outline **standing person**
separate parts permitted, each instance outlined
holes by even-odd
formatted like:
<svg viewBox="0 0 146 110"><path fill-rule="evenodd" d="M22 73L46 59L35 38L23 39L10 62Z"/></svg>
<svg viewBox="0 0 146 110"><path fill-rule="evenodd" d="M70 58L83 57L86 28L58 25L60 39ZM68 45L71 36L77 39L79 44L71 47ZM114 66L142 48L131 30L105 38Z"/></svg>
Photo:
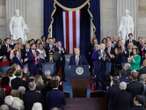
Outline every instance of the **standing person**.
<svg viewBox="0 0 146 110"><path fill-rule="evenodd" d="M65 78L64 73L65 57L65 50L63 46L62 45L61 41L57 41L59 42L56 42L55 54L54 55L54 60L56 60L57 73L62 73L62 75L61 75L63 79Z"/></svg>
<svg viewBox="0 0 146 110"><path fill-rule="evenodd" d="M39 58L38 53L36 49L36 45L34 43L30 45L32 46L31 47L28 53L28 66L30 74L33 75L37 74L39 71L38 65L39 63Z"/></svg>
<svg viewBox="0 0 146 110"><path fill-rule="evenodd" d="M45 48L47 56L48 59L46 59L50 62L54 62L54 61L53 57L52 57L55 52L55 43L53 39L54 38L48 38L46 42L46 47Z"/></svg>
<svg viewBox="0 0 146 110"><path fill-rule="evenodd" d="M50 110L55 107L62 109L60 110L65 110L63 109L66 102L65 101L65 97L63 92L58 89L59 83L59 81L57 80L52 80L52 84L51 84L53 89L47 93L46 100L46 104L48 107L48 109L46 110Z"/></svg>
<svg viewBox="0 0 146 110"><path fill-rule="evenodd" d="M24 100L25 110L31 110L34 103L39 102L43 104L44 101L43 98L42 94L38 91L36 89L36 84L34 80L35 79L31 79L31 80L28 85L29 89L24 95L23 102Z"/></svg>
<svg viewBox="0 0 146 110"><path fill-rule="evenodd" d="M21 56L22 55L21 52L21 44L17 43L16 45L15 43L15 46L13 50L11 50L10 54L10 58L13 64L17 64L18 65L22 68L23 68L23 62Z"/></svg>
<svg viewBox="0 0 146 110"><path fill-rule="evenodd" d="M12 51L11 39L10 38L6 38L5 40L4 38L4 42L1 47L1 55L7 58L8 59L9 59L10 53L11 49Z"/></svg>
<svg viewBox="0 0 146 110"><path fill-rule="evenodd" d="M113 59L115 58L114 53L114 49L112 48L112 44L111 40L107 40L106 45L105 52L106 58L105 59L105 63L106 69L105 76L108 76L112 71L112 67Z"/></svg>
<svg viewBox="0 0 146 110"><path fill-rule="evenodd" d="M131 66L131 70L139 70L140 68L141 61L141 57L138 53L138 49L135 45L132 49L132 53L133 55L132 56L128 58L129 63L130 61Z"/></svg>
<svg viewBox="0 0 146 110"><path fill-rule="evenodd" d="M122 40L118 40L117 45L116 45L114 50L115 54L115 61L114 68L114 72L116 72L122 69L122 66L125 62L126 64L126 58L124 45Z"/></svg>
<svg viewBox="0 0 146 110"><path fill-rule="evenodd" d="M101 67L101 65L102 61L101 63L102 58L100 48L101 47L97 44L96 44L93 51L92 55L91 59L92 57L93 66L93 70L94 76L95 74L97 78L98 77L99 79L99 74Z"/></svg>
<svg viewBox="0 0 146 110"><path fill-rule="evenodd" d="M86 56L81 55L80 53L80 49L78 48L74 48L74 55L71 56L70 60L69 65L77 65L75 66L84 65L88 65L87 61L85 57Z"/></svg>
<svg viewBox="0 0 146 110"><path fill-rule="evenodd" d="M132 97L130 93L126 91L127 87L127 83L125 82L120 82L119 86L120 90L118 94L114 105L116 108L115 110L130 110L132 105Z"/></svg>

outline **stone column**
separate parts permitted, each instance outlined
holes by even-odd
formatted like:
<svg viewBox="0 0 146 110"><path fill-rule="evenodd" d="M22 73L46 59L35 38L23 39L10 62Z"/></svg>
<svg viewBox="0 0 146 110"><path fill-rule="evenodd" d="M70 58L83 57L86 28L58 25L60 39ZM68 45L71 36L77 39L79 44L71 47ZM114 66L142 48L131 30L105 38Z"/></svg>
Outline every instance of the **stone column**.
<svg viewBox="0 0 146 110"><path fill-rule="evenodd" d="M125 13L126 9L130 10L130 15L134 18L135 32L136 33L134 33L136 37L137 35L137 28L136 30L137 24L137 16L138 4L138 0L117 0L117 29L118 29L120 22L121 17L125 15ZM118 30L117 31L118 33Z"/></svg>
<svg viewBox="0 0 146 110"><path fill-rule="evenodd" d="M6 33L6 19L5 21L6 15L6 8L5 10L6 6L5 8L6 4L6 1L4 0L0 0L0 38L5 37Z"/></svg>

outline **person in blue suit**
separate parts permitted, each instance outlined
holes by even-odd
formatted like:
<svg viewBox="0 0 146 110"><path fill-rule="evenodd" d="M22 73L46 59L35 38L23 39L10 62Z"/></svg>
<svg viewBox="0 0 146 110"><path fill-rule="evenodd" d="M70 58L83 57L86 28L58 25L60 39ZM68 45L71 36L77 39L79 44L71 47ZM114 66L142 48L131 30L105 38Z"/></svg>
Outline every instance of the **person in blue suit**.
<svg viewBox="0 0 146 110"><path fill-rule="evenodd" d="M31 44L31 47L29 51L27 57L28 55L28 66L30 74L31 75L33 75L38 74L39 70L38 66L39 64L38 52L36 50L36 45L35 44Z"/></svg>
<svg viewBox="0 0 146 110"><path fill-rule="evenodd" d="M91 59L92 57L93 67L93 72L95 76L96 74L96 77L99 73L101 69L101 65L102 61L101 62L102 59L101 52L99 48L99 47L98 43L97 45L95 45L92 55Z"/></svg>
<svg viewBox="0 0 146 110"><path fill-rule="evenodd" d="M52 108L56 107L62 110L64 110L64 105L66 104L65 99L64 93L58 89L59 85L59 81L57 80L52 80L51 85L53 89L47 93L46 98L46 100L47 110L51 110Z"/></svg>
<svg viewBox="0 0 146 110"><path fill-rule="evenodd" d="M84 65L88 65L87 59L85 58L86 57L80 54L80 49L78 48L74 48L74 55L71 56L70 60L69 65L77 65L75 66Z"/></svg>

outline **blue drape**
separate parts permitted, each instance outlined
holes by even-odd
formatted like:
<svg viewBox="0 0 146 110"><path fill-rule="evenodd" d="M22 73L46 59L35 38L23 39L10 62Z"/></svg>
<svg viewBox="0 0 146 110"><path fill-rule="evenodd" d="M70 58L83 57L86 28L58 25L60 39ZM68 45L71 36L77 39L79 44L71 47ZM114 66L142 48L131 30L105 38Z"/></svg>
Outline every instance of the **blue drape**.
<svg viewBox="0 0 146 110"><path fill-rule="evenodd" d="M63 22L62 9L61 8L57 6L57 9L55 14L54 15L53 29L53 37L55 37L57 41L62 41L62 43L64 43L63 40Z"/></svg>
<svg viewBox="0 0 146 110"><path fill-rule="evenodd" d="M94 20L93 21L95 25L96 29L96 36L99 42L100 42L100 0L91 0L90 3L90 11L92 12Z"/></svg>
<svg viewBox="0 0 146 110"><path fill-rule="evenodd" d="M58 0L59 2L60 3L64 6L71 8L74 8L82 5L86 0Z"/></svg>
<svg viewBox="0 0 146 110"><path fill-rule="evenodd" d="M88 51L90 44L90 16L87 10L88 6L87 4L87 6L82 9L81 9L80 24L80 43L81 53L86 55L87 56L88 55Z"/></svg>
<svg viewBox="0 0 146 110"><path fill-rule="evenodd" d="M90 41L90 17L87 10L88 6L88 5L81 9L81 20L80 27L81 25L80 34L81 38L80 43L81 53L83 54L87 54L88 49ZM54 18L53 29L53 37L54 37L58 40L63 42L63 25L62 10L61 8L57 6L57 8L56 12L53 17ZM96 27L96 34L99 41L100 39L100 3L99 1L101 0L92 0L90 1L91 5L90 9L93 15L94 19L94 21L93 21ZM53 7L53 0L44 0L44 35L47 36L48 34L48 26L50 25L51 21L51 14L54 8ZM60 3L67 7L74 8L78 6L79 6L87 0L58 0Z"/></svg>
<svg viewBox="0 0 146 110"><path fill-rule="evenodd" d="M46 36L47 38L48 34L48 28L51 22L51 15L54 8L53 7L53 0L44 0L44 36Z"/></svg>

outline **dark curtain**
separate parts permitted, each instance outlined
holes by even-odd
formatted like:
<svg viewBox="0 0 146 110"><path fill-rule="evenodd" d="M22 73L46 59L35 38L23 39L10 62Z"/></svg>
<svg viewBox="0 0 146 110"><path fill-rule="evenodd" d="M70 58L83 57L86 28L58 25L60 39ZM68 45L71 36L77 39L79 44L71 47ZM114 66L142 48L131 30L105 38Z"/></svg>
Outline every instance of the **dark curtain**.
<svg viewBox="0 0 146 110"><path fill-rule="evenodd" d="M70 8L74 8L82 5L86 0L58 0L58 2L62 4L62 5Z"/></svg>
<svg viewBox="0 0 146 110"><path fill-rule="evenodd" d="M53 17L54 17L53 28L53 37L55 37L57 41L62 41L62 43L64 43L63 40L63 22L62 9L61 8L57 6L57 8L56 12Z"/></svg>
<svg viewBox="0 0 146 110"><path fill-rule="evenodd" d="M87 55L89 45L90 41L90 17L87 10L88 6L88 5L81 9L81 20L80 25L81 29L80 34L80 43L81 53ZM57 8L56 12L53 17L54 18L53 29L53 37L54 37L58 40L63 42L63 24L62 9L57 6ZM99 41L100 39L100 4L99 0L91 0L91 5L90 9L93 15L94 19L94 23L96 27L96 34ZM47 36L48 34L48 26L50 25L51 21L51 14L54 8L53 7L53 0L44 0L44 35ZM58 0L60 3L67 7L74 8L78 6L79 6L87 0Z"/></svg>
<svg viewBox="0 0 146 110"><path fill-rule="evenodd" d="M47 38L48 34L48 28L51 22L51 15L54 9L53 6L53 0L44 0L44 36L46 36Z"/></svg>
<svg viewBox="0 0 146 110"><path fill-rule="evenodd" d="M99 42L100 42L100 0L91 0L90 3L90 11L92 12L94 20L93 21L95 25L96 29L96 36Z"/></svg>
<svg viewBox="0 0 146 110"><path fill-rule="evenodd" d="M87 56L88 51L90 44L90 16L87 10L88 6L89 5L85 6L82 10L81 8L80 24L80 42L81 54L85 54Z"/></svg>

